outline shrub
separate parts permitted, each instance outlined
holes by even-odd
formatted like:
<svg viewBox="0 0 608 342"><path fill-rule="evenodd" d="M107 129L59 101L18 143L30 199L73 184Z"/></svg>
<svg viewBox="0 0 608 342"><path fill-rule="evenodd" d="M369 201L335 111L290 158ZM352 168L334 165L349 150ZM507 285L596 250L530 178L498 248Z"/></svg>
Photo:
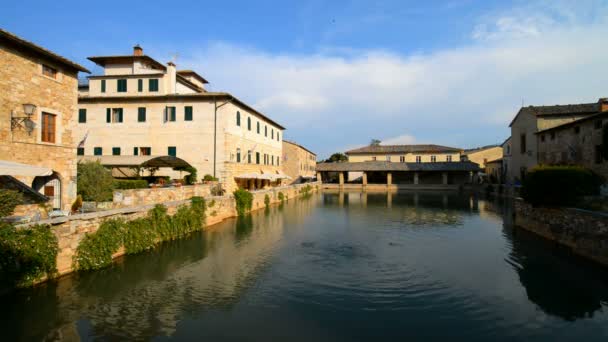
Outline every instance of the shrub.
<svg viewBox="0 0 608 342"><path fill-rule="evenodd" d="M83 204L82 196L80 195L79 194L73 203L72 202L71 211L73 212L77 212L82 208Z"/></svg>
<svg viewBox="0 0 608 342"><path fill-rule="evenodd" d="M23 195L19 192L14 190L10 190L0 189L0 217L8 216L12 214L16 206L23 203Z"/></svg>
<svg viewBox="0 0 608 342"><path fill-rule="evenodd" d="M77 252L74 257L74 261L78 269L85 270L93 270L102 268L111 264L112 260L112 254L118 251L119 247L123 245L123 227L124 221L116 219L112 219L103 222L95 233L87 234L80 243L77 248Z"/></svg>
<svg viewBox="0 0 608 342"><path fill-rule="evenodd" d="M148 188L148 182L145 180L115 180L115 189L122 189L124 190L129 189L141 189Z"/></svg>
<svg viewBox="0 0 608 342"><path fill-rule="evenodd" d="M111 201L113 197L114 183L115 183L110 171L105 168L97 161L93 162L87 162L79 163L77 167L77 193L82 196L84 201L94 201L96 202Z"/></svg>
<svg viewBox="0 0 608 342"><path fill-rule="evenodd" d="M268 194L266 194L264 198L264 203L266 208L269 208L270 204L270 198Z"/></svg>
<svg viewBox="0 0 608 342"><path fill-rule="evenodd" d="M555 206L576 204L582 196L595 195L599 194L599 188L603 181L600 176L585 168L576 166L541 166L534 169L527 174L523 183L522 196L525 200L535 206L542 205Z"/></svg>
<svg viewBox="0 0 608 342"><path fill-rule="evenodd" d="M194 185L197 181L197 169L191 166L184 168L184 171L188 172L189 174L184 177L184 180L187 185Z"/></svg>
<svg viewBox="0 0 608 342"><path fill-rule="evenodd" d="M207 174L206 174L203 179L203 180L207 182L212 181L218 181L218 178L211 176L213 175Z"/></svg>
<svg viewBox="0 0 608 342"><path fill-rule="evenodd" d="M278 195L278 199L282 202L284 202L285 198L285 194L284 196L283 192L279 192Z"/></svg>
<svg viewBox="0 0 608 342"><path fill-rule="evenodd" d="M239 216L243 216L247 211L251 210L253 201L253 195L249 191L242 189L236 189L233 193L235 199L236 207L237 212Z"/></svg>

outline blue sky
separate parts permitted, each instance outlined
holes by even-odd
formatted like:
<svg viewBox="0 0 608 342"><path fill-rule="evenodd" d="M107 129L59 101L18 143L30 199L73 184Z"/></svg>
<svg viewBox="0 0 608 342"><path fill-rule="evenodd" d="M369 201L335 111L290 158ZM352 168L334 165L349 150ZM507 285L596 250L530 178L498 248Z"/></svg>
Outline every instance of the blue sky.
<svg viewBox="0 0 608 342"><path fill-rule="evenodd" d="M40 44L95 70L86 56L130 53L133 44L140 43L146 53L164 63L176 55L178 68L194 68L211 82L211 90L230 92L287 126L285 137L305 145L322 156L366 144L373 137L388 143L436 143L465 148L501 142L509 133L508 124L521 105L591 102L608 95L606 59L608 48L605 38L608 33L608 1L501 1L479 0L413 1L316 1L181 1L157 3L137 1L106 2L38 1L1 2L0 7L0 27Z"/></svg>

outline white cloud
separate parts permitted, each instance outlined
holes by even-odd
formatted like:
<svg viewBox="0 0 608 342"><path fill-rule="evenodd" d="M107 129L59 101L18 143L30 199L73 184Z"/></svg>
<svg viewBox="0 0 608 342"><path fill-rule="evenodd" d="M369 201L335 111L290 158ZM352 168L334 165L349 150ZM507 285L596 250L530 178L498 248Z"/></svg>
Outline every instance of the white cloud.
<svg viewBox="0 0 608 342"><path fill-rule="evenodd" d="M268 53L254 48L215 43L189 53L181 61L182 66L198 70L212 82L212 90L228 91L252 104L288 128L285 136L296 140L325 156L341 147L365 144L372 138L390 137L383 143L409 143L420 139L426 142L466 147L501 142L508 133L507 125L521 104L545 104L587 102L608 94L605 84L608 74L606 66L608 25L605 9L594 2L587 6L595 9L581 14L581 8L561 4L550 11L535 8L513 11L483 18L472 31L473 40L468 45L424 54L403 55L387 51L361 51L357 54L337 54L328 49L309 55Z"/></svg>
<svg viewBox="0 0 608 342"><path fill-rule="evenodd" d="M382 140L382 145L393 145L408 144L412 144L416 143L416 140L414 136L407 134L403 134L405 135L402 135Z"/></svg>

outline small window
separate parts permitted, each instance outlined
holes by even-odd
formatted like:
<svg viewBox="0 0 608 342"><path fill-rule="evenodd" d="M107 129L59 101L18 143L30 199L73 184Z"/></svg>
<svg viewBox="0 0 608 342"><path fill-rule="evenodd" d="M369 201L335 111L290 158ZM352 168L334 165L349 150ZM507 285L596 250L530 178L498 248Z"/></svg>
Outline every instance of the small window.
<svg viewBox="0 0 608 342"><path fill-rule="evenodd" d="M257 128L257 134L260 134L260 124L259 120L256 124Z"/></svg>
<svg viewBox="0 0 608 342"><path fill-rule="evenodd" d="M280 132L277 132L277 141L280 141Z"/></svg>
<svg viewBox="0 0 608 342"><path fill-rule="evenodd" d="M157 79L149 79L149 91L152 92L157 92L159 88L159 80Z"/></svg>
<svg viewBox="0 0 608 342"><path fill-rule="evenodd" d="M106 80L101 80L101 92L104 93L106 92Z"/></svg>
<svg viewBox="0 0 608 342"><path fill-rule="evenodd" d="M250 165L251 163L251 159L252 151L250 150L248 150L247 155L247 161Z"/></svg>
<svg viewBox="0 0 608 342"><path fill-rule="evenodd" d="M78 121L80 123L86 123L87 119L87 113L86 109L81 108L80 110L79 108L79 112Z"/></svg>
<svg viewBox="0 0 608 342"><path fill-rule="evenodd" d="M236 124L237 126L241 126L241 116L239 111L237 111L236 116Z"/></svg>
<svg viewBox="0 0 608 342"><path fill-rule="evenodd" d="M256 152L256 164L260 164L260 153L258 152Z"/></svg>
<svg viewBox="0 0 608 342"><path fill-rule="evenodd" d="M274 129L271 129L271 139L274 139Z"/></svg>
<svg viewBox="0 0 608 342"><path fill-rule="evenodd" d="M597 129L601 129L602 127L602 120L596 120L594 123L594 128Z"/></svg>
<svg viewBox="0 0 608 342"><path fill-rule="evenodd" d="M600 145L596 145L595 148L595 162L596 164L600 164L601 163L603 158L602 157L602 146Z"/></svg>
<svg viewBox="0 0 608 342"><path fill-rule="evenodd" d="M249 116L247 119L247 127L250 132L251 130L251 119Z"/></svg>
<svg viewBox="0 0 608 342"><path fill-rule="evenodd" d="M102 147L94 147L94 155L97 156L101 156L102 154Z"/></svg>
<svg viewBox="0 0 608 342"><path fill-rule="evenodd" d="M193 107L191 106L186 106L185 109L184 120L187 121L192 121L193 119Z"/></svg>
<svg viewBox="0 0 608 342"><path fill-rule="evenodd" d="M525 133L520 135L520 152L521 154L525 154L527 150L526 143L526 135Z"/></svg>
<svg viewBox="0 0 608 342"><path fill-rule="evenodd" d="M140 155L144 155L147 156L151 155L151 148L149 147L140 147Z"/></svg>
<svg viewBox="0 0 608 342"><path fill-rule="evenodd" d="M133 155L137 156L138 154L139 156L139 149L138 147L134 147L133 151Z"/></svg>
<svg viewBox="0 0 608 342"><path fill-rule="evenodd" d="M271 156L271 165L274 165L274 156Z"/></svg>
<svg viewBox="0 0 608 342"><path fill-rule="evenodd" d="M55 79L57 78L57 69L51 67L43 64L42 67L42 74L45 76Z"/></svg>
<svg viewBox="0 0 608 342"><path fill-rule="evenodd" d="M574 132L575 134L579 134L580 132L580 126L575 126L574 128Z"/></svg>
<svg viewBox="0 0 608 342"><path fill-rule="evenodd" d="M117 82L117 92L127 92L127 80L125 79L118 79Z"/></svg>
<svg viewBox="0 0 608 342"><path fill-rule="evenodd" d="M431 156L431 162L436 162L436 156L432 155L434 156Z"/></svg>
<svg viewBox="0 0 608 342"><path fill-rule="evenodd" d="M106 122L109 123L122 123L123 121L123 109L121 108L107 108L106 113Z"/></svg>
<svg viewBox="0 0 608 342"><path fill-rule="evenodd" d="M79 147L78 149L77 147L77 155L79 156L83 156L85 151L84 152L84 148Z"/></svg>
<svg viewBox="0 0 608 342"><path fill-rule="evenodd" d="M280 160L279 156L276 156L276 160L277 166L280 166Z"/></svg>
<svg viewBox="0 0 608 342"><path fill-rule="evenodd" d="M401 163L405 162L405 156L400 156L400 162L403 162Z"/></svg>
<svg viewBox="0 0 608 342"><path fill-rule="evenodd" d="M371 159L372 161L376 161L377 159L377 157L376 156L372 156Z"/></svg>
<svg viewBox="0 0 608 342"><path fill-rule="evenodd" d="M121 155L121 148L119 147L113 147L112 150L112 155Z"/></svg>
<svg viewBox="0 0 608 342"><path fill-rule="evenodd" d="M240 163L241 161L241 150L242 149L238 148L237 147L236 158L237 163Z"/></svg>
<svg viewBox="0 0 608 342"><path fill-rule="evenodd" d="M43 112L41 121L42 125L41 130L41 142L55 143L56 127L56 116L52 114L46 113Z"/></svg>
<svg viewBox="0 0 608 342"><path fill-rule="evenodd" d="M167 122L175 122L176 120L176 107L166 107L165 112L164 121Z"/></svg>
<svg viewBox="0 0 608 342"><path fill-rule="evenodd" d="M452 162L452 156L451 155L447 155L446 157L446 161L448 162Z"/></svg>
<svg viewBox="0 0 608 342"><path fill-rule="evenodd" d="M143 79L138 79L138 92L143 92Z"/></svg>
<svg viewBox="0 0 608 342"><path fill-rule="evenodd" d="M146 108L144 107L139 107L138 110L138 122L146 122Z"/></svg>
<svg viewBox="0 0 608 342"><path fill-rule="evenodd" d="M264 132L266 138L268 136L267 132L268 134L268 129L266 128L268 128L266 124L265 127L265 134Z"/></svg>
<svg viewBox="0 0 608 342"><path fill-rule="evenodd" d="M421 156L416 156L416 163L421 163Z"/></svg>
<svg viewBox="0 0 608 342"><path fill-rule="evenodd" d="M168 155L171 156L176 157L176 147L174 146L169 146L168 149Z"/></svg>

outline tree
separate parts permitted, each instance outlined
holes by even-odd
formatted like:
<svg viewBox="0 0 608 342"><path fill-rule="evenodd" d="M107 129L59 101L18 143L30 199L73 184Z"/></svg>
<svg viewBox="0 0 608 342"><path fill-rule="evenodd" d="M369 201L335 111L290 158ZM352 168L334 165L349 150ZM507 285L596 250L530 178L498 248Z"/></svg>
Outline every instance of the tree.
<svg viewBox="0 0 608 342"><path fill-rule="evenodd" d="M370 144L370 146L379 146L381 143L381 141L377 139L371 139Z"/></svg>
<svg viewBox="0 0 608 342"><path fill-rule="evenodd" d="M0 217L8 216L12 214L16 206L23 203L23 198L22 194L17 191L13 190L0 189Z"/></svg>
<svg viewBox="0 0 608 342"><path fill-rule="evenodd" d="M111 201L113 197L114 183L114 179L111 174L111 172L104 167L97 161L92 161L88 162L79 163L77 167L77 193L82 196L84 201L94 201L96 202Z"/></svg>
<svg viewBox="0 0 608 342"><path fill-rule="evenodd" d="M343 162L348 161L348 157L345 154L341 153L334 153L325 161L328 162Z"/></svg>

